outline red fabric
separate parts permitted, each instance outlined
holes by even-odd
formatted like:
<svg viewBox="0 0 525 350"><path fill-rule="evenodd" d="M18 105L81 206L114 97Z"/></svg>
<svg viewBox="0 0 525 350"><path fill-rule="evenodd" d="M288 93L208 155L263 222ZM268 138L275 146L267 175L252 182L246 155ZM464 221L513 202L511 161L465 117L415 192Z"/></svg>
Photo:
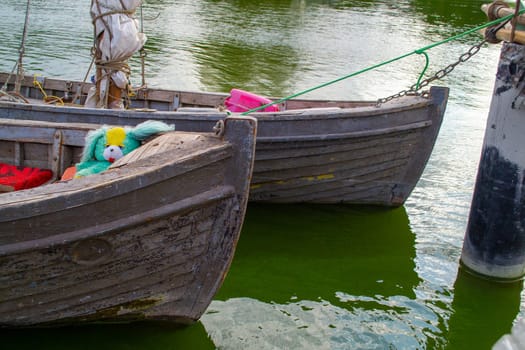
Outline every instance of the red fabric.
<svg viewBox="0 0 525 350"><path fill-rule="evenodd" d="M3 163L0 163L0 184L11 187L15 190L27 189L41 185L50 180L53 174L51 170L45 169L25 167L20 167Z"/></svg>

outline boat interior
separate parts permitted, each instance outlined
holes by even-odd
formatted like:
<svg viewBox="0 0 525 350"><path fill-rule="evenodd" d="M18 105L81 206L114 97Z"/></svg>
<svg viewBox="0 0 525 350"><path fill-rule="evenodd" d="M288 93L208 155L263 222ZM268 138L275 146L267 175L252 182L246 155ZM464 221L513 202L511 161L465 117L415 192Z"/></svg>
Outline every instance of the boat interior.
<svg viewBox="0 0 525 350"><path fill-rule="evenodd" d="M85 137L88 131L94 129L96 125L71 123L53 123L34 121L26 121L4 119L0 121L0 178L7 181L0 186L0 192L8 192L19 189L24 189L35 184L40 185L59 180L66 170L80 160L84 144ZM8 182L6 177L10 177Z"/></svg>
<svg viewBox="0 0 525 350"><path fill-rule="evenodd" d="M227 107L227 99L232 97L231 93L181 91L141 87L130 91L125 99L126 108L147 111L151 110L188 112L190 111L199 112L224 111ZM53 104L83 107L89 91L93 87L92 83L31 76L26 75L21 81L21 93L14 96L27 103ZM377 101L352 101L299 99L293 98L277 104L279 111L287 111L300 109L323 108L352 108L377 105ZM14 91L14 79L6 73L0 73L0 86L6 83L7 91ZM248 92L244 92L250 96L257 96ZM268 97L272 100L277 100L277 97ZM260 97L265 102L266 98ZM237 88L231 91L239 91Z"/></svg>

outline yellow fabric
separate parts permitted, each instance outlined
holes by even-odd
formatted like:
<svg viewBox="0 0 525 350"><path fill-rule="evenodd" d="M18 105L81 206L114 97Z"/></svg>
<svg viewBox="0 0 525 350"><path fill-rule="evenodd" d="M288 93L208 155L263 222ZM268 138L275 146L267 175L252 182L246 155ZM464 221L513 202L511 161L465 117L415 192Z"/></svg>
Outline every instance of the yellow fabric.
<svg viewBox="0 0 525 350"><path fill-rule="evenodd" d="M124 140L126 137L126 133L123 127L116 127L108 130L106 134L107 144L108 145L113 145L121 147L124 147Z"/></svg>

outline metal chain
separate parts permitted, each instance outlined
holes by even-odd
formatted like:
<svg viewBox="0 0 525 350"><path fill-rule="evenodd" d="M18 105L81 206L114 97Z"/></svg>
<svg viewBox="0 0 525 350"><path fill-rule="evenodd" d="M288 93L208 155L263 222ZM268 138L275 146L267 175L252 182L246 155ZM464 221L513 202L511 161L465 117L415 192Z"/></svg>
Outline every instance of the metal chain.
<svg viewBox="0 0 525 350"><path fill-rule="evenodd" d="M472 57L479 52L482 46L487 42L487 38L477 44L472 46L469 50L461 55L460 56L457 61L440 70L436 72L433 76L423 80L419 84L414 84L408 89L403 90L395 94L385 98L381 98L376 101L378 106L382 104L392 100L398 98L408 95L417 95L426 96L428 93L428 91L422 92L417 91L427 86L432 82L443 78L454 70L456 66L467 61Z"/></svg>

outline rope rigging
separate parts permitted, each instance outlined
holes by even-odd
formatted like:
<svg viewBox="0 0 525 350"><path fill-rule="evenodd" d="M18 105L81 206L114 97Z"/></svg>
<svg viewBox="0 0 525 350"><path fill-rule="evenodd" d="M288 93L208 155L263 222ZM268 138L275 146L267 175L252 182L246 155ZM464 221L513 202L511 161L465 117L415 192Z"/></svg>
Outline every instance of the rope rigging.
<svg viewBox="0 0 525 350"><path fill-rule="evenodd" d="M25 53L25 43L27 39L28 29L29 18L30 0L27 1L25 20L24 26L23 30L22 41L19 51L19 53L17 77L15 85L15 92L20 94L21 81L23 77L24 73L23 66L23 57Z"/></svg>
<svg viewBox="0 0 525 350"><path fill-rule="evenodd" d="M21 85L24 74L23 63L23 57L25 53L25 43L27 39L29 19L30 1L31 0L27 0L26 11L21 44L19 50L19 56L17 61L13 67L6 81L0 90L0 97L7 97L10 101L17 102L28 102L20 93ZM14 73L16 69L17 71L15 81L15 86L14 91L7 92L7 85L11 77Z"/></svg>

